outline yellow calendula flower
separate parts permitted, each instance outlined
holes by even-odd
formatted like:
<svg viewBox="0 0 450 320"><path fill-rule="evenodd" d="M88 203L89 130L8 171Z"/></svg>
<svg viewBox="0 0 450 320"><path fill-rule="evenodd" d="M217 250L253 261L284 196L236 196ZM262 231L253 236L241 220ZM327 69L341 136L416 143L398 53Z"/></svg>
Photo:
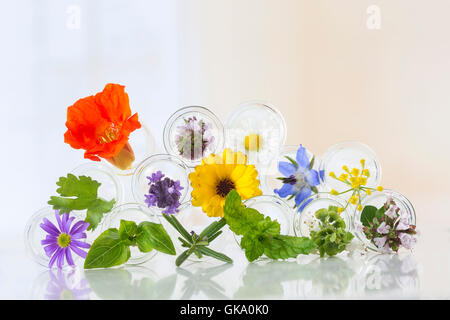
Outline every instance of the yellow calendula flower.
<svg viewBox="0 0 450 320"><path fill-rule="evenodd" d="M258 173L254 165L248 165L246 156L241 152L234 152L230 149L226 149L221 156L212 154L208 157L203 159L201 165L196 166L194 172L190 173L189 178L193 189L192 194L192 206L201 206L203 211L210 217L223 217L223 208L227 194L234 189L244 200L263 194L259 187L259 180L257 179Z"/></svg>
<svg viewBox="0 0 450 320"><path fill-rule="evenodd" d="M244 141L245 149L248 151L259 151L261 143L261 139L259 135L257 134L251 134L247 136L246 136Z"/></svg>

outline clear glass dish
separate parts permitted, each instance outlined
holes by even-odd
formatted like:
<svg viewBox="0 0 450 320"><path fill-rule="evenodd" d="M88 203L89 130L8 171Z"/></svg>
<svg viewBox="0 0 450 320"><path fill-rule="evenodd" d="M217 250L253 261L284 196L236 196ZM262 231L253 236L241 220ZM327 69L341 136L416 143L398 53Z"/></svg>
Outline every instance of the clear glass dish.
<svg viewBox="0 0 450 320"><path fill-rule="evenodd" d="M39 210L32 215L27 222L24 233L24 241L27 254L37 263L43 266L48 267L50 259L46 254L40 241L45 239L48 233L40 227L40 225L45 217L56 226L58 226L55 216L55 210L49 206ZM80 212L73 212L69 215L76 218L72 223L72 227L77 222L84 219L84 215ZM73 253L72 255L75 265L81 265L84 263L84 259ZM87 239L79 239L79 241L90 243L95 239L87 232ZM72 268L66 264L65 264L63 269ZM52 268L57 268L55 263Z"/></svg>
<svg viewBox="0 0 450 320"><path fill-rule="evenodd" d="M285 235L294 235L293 225L293 221L296 214L295 210L291 207L283 200L275 196L267 195L263 195L247 199L244 203L248 208L252 208L256 210L273 221L277 221L280 225L280 234ZM233 233L234 238L237 244L240 246L240 241L242 237Z"/></svg>
<svg viewBox="0 0 450 320"><path fill-rule="evenodd" d="M116 205L120 204L123 200L123 186L121 182L115 173L111 168L111 166L106 166L100 163L86 163L77 167L70 172L76 176L87 176L101 183L101 185L98 190L98 196L108 201L112 199L116 199Z"/></svg>
<svg viewBox="0 0 450 320"><path fill-rule="evenodd" d="M338 197L331 195L327 193L316 193L303 201L307 204L301 213L297 213L294 218L294 232L296 236L310 237L310 231L318 228L320 221L316 218L315 213L320 209L328 209L329 206L334 206L344 208L346 204L344 200ZM351 217L347 209L340 214L343 219L346 225L346 230L352 232L352 222Z"/></svg>
<svg viewBox="0 0 450 320"><path fill-rule="evenodd" d="M170 116L165 125L163 133L163 141L165 150L169 154L181 157L186 164L190 167L194 167L201 163L201 159L208 156L213 153L221 153L223 149L224 139L224 129L223 125L216 115L207 108L199 106L188 106L180 109ZM189 134L186 132L192 132Z"/></svg>
<svg viewBox="0 0 450 320"><path fill-rule="evenodd" d="M160 220L157 215L151 213L151 211L145 206L138 203L127 203L119 206L115 208L105 217L103 225L101 227L101 232L102 232L110 228L119 228L121 220L134 221L138 226L142 221L147 221L155 223L160 223ZM157 254L157 250L153 250L147 253L141 253L137 247L130 247L131 251L131 256L125 265L136 265L141 264L149 260Z"/></svg>
<svg viewBox="0 0 450 320"><path fill-rule="evenodd" d="M132 191L135 201L147 207L145 200L145 195L149 193L149 181L147 177L160 170L165 176L175 181L180 181L180 185L183 187L179 201L181 203L189 199L190 194L189 169L183 160L177 156L166 154L157 154L149 157L141 162L137 167L132 178ZM151 209L158 211L164 210L164 208L159 208L155 206Z"/></svg>
<svg viewBox="0 0 450 320"><path fill-rule="evenodd" d="M366 187L375 188L381 183L382 171L380 163L374 151L366 145L362 143L354 141L348 141L336 144L329 148L322 157L322 164L320 169L324 171L324 177L325 185L328 191L332 189L341 192L349 188L347 185L329 176L330 172L334 172L338 176L345 171L341 168L345 165L350 169L355 168L361 169L360 159L365 159L365 169L369 169L370 176L367 180ZM348 195L345 193L344 197Z"/></svg>
<svg viewBox="0 0 450 320"><path fill-rule="evenodd" d="M299 146L290 145L286 145L279 154L270 164L263 176L262 182L262 186L264 194L273 195L279 196L274 193L274 189L280 189L283 185L282 181L276 178L284 176L278 171L278 162L283 161L290 162L286 157L287 156L295 160L297 152ZM321 158L313 153L306 149L306 153L310 163L314 156L314 163L312 169L313 169L320 173L320 168L322 164ZM320 183L317 187L320 192L325 190L324 183L322 179L320 179ZM287 200L287 198L283 198L288 204L293 206L295 203L294 199ZM319 175L319 178L324 178Z"/></svg>
<svg viewBox="0 0 450 320"><path fill-rule="evenodd" d="M285 142L287 134L286 124L283 116L277 109L268 103L256 101L240 104L228 118L226 125L226 147L230 148L234 151L241 151L248 155L249 163L257 165L259 170L264 171L280 151Z"/></svg>
<svg viewBox="0 0 450 320"><path fill-rule="evenodd" d="M111 168L114 172L116 174L120 176L131 176L140 162L151 154L155 153L156 149L156 143L154 138L150 130L146 125L141 123L141 128L138 129L130 134L128 141L134 153L135 159L132 164L130 168L126 170L122 170L116 167L106 160L102 158L101 163Z"/></svg>
<svg viewBox="0 0 450 320"><path fill-rule="evenodd" d="M395 190L390 189L386 189L381 192L374 192L371 196L367 196L363 199L361 204L363 208L368 205L375 206L377 209L384 205L387 200L390 195L396 203L396 204L400 209L399 213L403 213L407 218L408 224L416 225L416 215L415 210L413 206L409 200L403 195ZM358 228L360 221L362 211L355 210L353 219L354 227L353 227L355 236L369 249L376 252L382 252L382 250L376 246L373 242L367 239L363 231Z"/></svg>

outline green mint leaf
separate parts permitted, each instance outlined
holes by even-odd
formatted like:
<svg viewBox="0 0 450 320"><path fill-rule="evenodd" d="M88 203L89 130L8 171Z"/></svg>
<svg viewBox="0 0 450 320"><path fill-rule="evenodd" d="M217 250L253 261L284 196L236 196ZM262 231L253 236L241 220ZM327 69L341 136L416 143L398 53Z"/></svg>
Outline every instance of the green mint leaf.
<svg viewBox="0 0 450 320"><path fill-rule="evenodd" d="M110 228L102 233L94 242L90 248L85 260L84 267L85 269L100 268L107 268L123 264L129 260L131 254L129 246L127 241L120 238L118 230L114 228Z"/></svg>
<svg viewBox="0 0 450 320"><path fill-rule="evenodd" d="M381 220L383 217L386 211L386 208L383 206L382 206L377 210L375 215L378 220Z"/></svg>
<svg viewBox="0 0 450 320"><path fill-rule="evenodd" d="M264 254L264 246L260 240L256 237L250 234L249 235L245 235L241 240L241 248L245 250L245 254L249 262L251 262L257 259L262 255Z"/></svg>
<svg viewBox="0 0 450 320"><path fill-rule="evenodd" d="M361 213L360 220L363 225L363 226L370 227L370 223L373 223L373 221L376 216L377 212L377 208L373 206L367 205L369 206L365 206Z"/></svg>
<svg viewBox="0 0 450 320"><path fill-rule="evenodd" d="M123 240L130 240L134 238L137 232L137 226L135 222L131 221L121 220L120 223L119 230L118 230L120 238Z"/></svg>
<svg viewBox="0 0 450 320"><path fill-rule="evenodd" d="M256 210L251 208L247 208L242 205L241 198L235 190L231 190L227 196L224 208L224 217L231 230L238 235L245 235L250 233L259 235L264 234L277 235L280 231L280 227L278 222L272 220L268 217L264 218L264 216Z"/></svg>
<svg viewBox="0 0 450 320"><path fill-rule="evenodd" d="M85 176L81 176L77 177L72 174L68 174L67 177L60 177L56 184L60 187L56 191L61 196L51 196L48 204L52 205L54 210L59 210L61 214L63 213L67 213L73 210L83 210L87 209L87 213L85 221L89 223L89 227L88 230L94 230L101 220L104 214L112 210L115 203L115 200L108 201L98 198L98 189L101 184L89 177Z"/></svg>
<svg viewBox="0 0 450 320"><path fill-rule="evenodd" d="M306 237L299 237L283 235L279 235L268 241L264 242L264 254L268 257L272 259L281 259L296 258L300 254L304 254L306 255L312 252L316 247L315 243L310 239Z"/></svg>
<svg viewBox="0 0 450 320"><path fill-rule="evenodd" d="M170 237L162 225L150 222L144 222L140 223L137 229L137 233L136 240L138 247L141 251L146 252L150 247L163 253L171 255L175 255L176 253L173 243Z"/></svg>

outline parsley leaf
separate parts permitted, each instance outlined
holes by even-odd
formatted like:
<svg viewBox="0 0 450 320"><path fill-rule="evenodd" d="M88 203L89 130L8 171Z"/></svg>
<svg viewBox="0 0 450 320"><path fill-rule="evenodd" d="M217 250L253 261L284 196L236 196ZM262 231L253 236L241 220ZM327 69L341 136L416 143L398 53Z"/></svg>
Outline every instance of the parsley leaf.
<svg viewBox="0 0 450 320"><path fill-rule="evenodd" d="M77 177L72 174L68 174L67 177L60 177L58 182L56 183L59 187L56 191L61 196L51 196L48 204L52 205L54 210L59 210L61 214L63 213L67 213L73 210L83 210L87 209L87 212L85 221L89 223L89 227L88 230L94 230L98 225L102 219L104 213L111 211L115 203L114 199L107 201L98 197L98 189L101 184L89 177L85 176L81 176Z"/></svg>

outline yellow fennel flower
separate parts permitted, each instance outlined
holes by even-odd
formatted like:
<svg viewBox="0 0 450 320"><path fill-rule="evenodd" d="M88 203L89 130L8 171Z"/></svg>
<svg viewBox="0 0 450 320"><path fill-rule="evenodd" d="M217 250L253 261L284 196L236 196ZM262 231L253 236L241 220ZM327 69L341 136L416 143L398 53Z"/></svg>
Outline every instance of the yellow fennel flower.
<svg viewBox="0 0 450 320"><path fill-rule="evenodd" d="M358 211L362 211L363 208L362 205L358 205L357 209Z"/></svg>
<svg viewBox="0 0 450 320"><path fill-rule="evenodd" d="M334 189L333 188L330 192L331 195L338 195L339 193Z"/></svg>
<svg viewBox="0 0 450 320"><path fill-rule="evenodd" d="M363 176L370 177L370 174L368 169L364 169L362 173Z"/></svg>
<svg viewBox="0 0 450 320"><path fill-rule="evenodd" d="M351 171L351 175L355 177L359 176L360 170L356 168L353 168Z"/></svg>
<svg viewBox="0 0 450 320"><path fill-rule="evenodd" d="M373 192L369 189L366 189L366 193L367 195L371 195L372 193Z"/></svg>
<svg viewBox="0 0 450 320"><path fill-rule="evenodd" d="M358 202L358 197L355 195L354 195L350 197L349 202L354 205Z"/></svg>
<svg viewBox="0 0 450 320"><path fill-rule="evenodd" d="M377 189L377 191L381 191L379 192L383 191L383 187L382 186L378 186Z"/></svg>
<svg viewBox="0 0 450 320"><path fill-rule="evenodd" d="M248 151L259 151L260 147L260 143L261 139L259 135L257 134L251 134L247 136L246 135L244 143L245 145L245 149Z"/></svg>
<svg viewBox="0 0 450 320"><path fill-rule="evenodd" d="M339 176L339 180L344 181L346 181L348 177L348 174L343 173Z"/></svg>
<svg viewBox="0 0 450 320"><path fill-rule="evenodd" d="M226 149L221 156L213 154L206 158L202 159L202 163L195 167L195 171L189 174L189 178L193 189L192 194L192 206L201 206L203 211L210 217L223 217L223 208L227 194L234 189L244 200L263 194L259 188L259 180L257 179L258 173L254 165L248 165L246 156L241 152L237 152L233 153L230 149Z"/></svg>
<svg viewBox="0 0 450 320"><path fill-rule="evenodd" d="M329 175L330 176L334 178L336 178L336 176L334 172L330 172Z"/></svg>
<svg viewBox="0 0 450 320"><path fill-rule="evenodd" d="M342 213L343 209L342 207L338 207L338 212L339 214Z"/></svg>

